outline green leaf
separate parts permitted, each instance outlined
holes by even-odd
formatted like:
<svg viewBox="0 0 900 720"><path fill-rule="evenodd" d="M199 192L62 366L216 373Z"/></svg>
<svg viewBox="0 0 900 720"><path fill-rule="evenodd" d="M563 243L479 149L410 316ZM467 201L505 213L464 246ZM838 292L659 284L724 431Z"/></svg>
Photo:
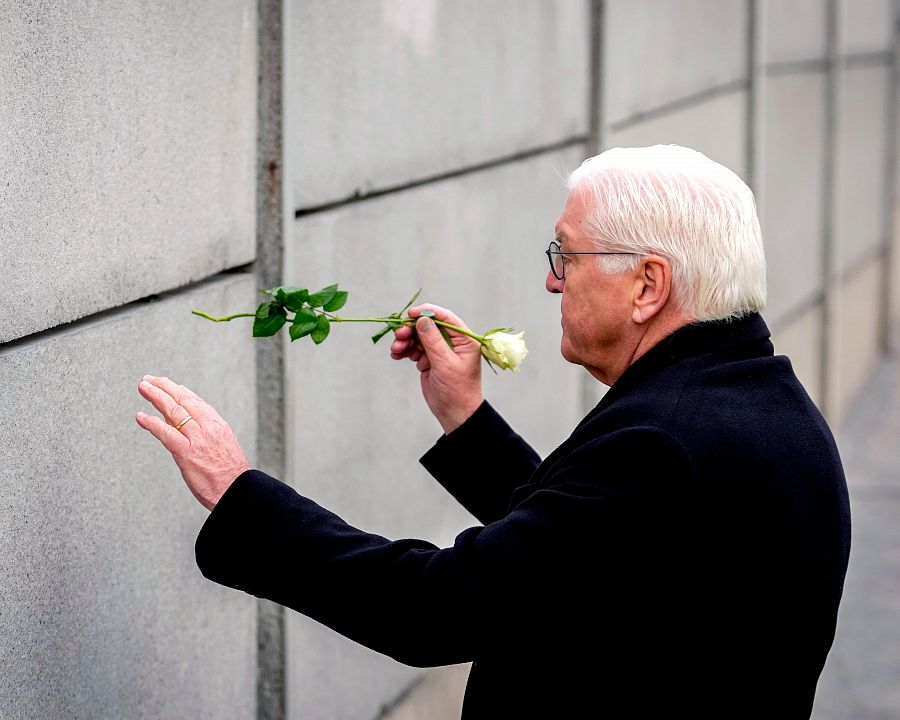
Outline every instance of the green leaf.
<svg viewBox="0 0 900 720"><path fill-rule="evenodd" d="M372 336L372 342L376 343L387 333L403 326L404 324L400 318L395 319L397 320L389 321L384 329ZM387 317L394 317L398 314L395 313Z"/></svg>
<svg viewBox="0 0 900 720"><path fill-rule="evenodd" d="M312 307L320 307L330 303L338 292L338 285L334 284L326 287L309 296L307 302Z"/></svg>
<svg viewBox="0 0 900 720"><path fill-rule="evenodd" d="M262 302L258 307L256 311L256 318L263 319L267 318L269 313L269 309L273 304L277 305L277 303L269 302Z"/></svg>
<svg viewBox="0 0 900 720"><path fill-rule="evenodd" d="M499 374L497 370L492 362L486 353L482 346L481 353L484 359L495 374Z"/></svg>
<svg viewBox="0 0 900 720"><path fill-rule="evenodd" d="M348 291L338 291L330 301L323 306L323 310L330 312L336 311L343 307L347 300L348 296Z"/></svg>
<svg viewBox="0 0 900 720"><path fill-rule="evenodd" d="M311 310L306 309L298 311L289 329L289 333L292 341L299 339L309 334L317 327L318 319L318 315Z"/></svg>
<svg viewBox="0 0 900 720"><path fill-rule="evenodd" d="M500 328L495 328L488 331L484 333L485 337L492 334L496 332L511 332L516 328L504 327L498 327Z"/></svg>
<svg viewBox="0 0 900 720"><path fill-rule="evenodd" d="M447 344L452 351L454 349L454 345L447 329L441 326L438 326L439 329Z"/></svg>
<svg viewBox="0 0 900 720"><path fill-rule="evenodd" d="M311 337L315 344L321 344L327 337L330 331L330 321L325 315L319 315L317 318L316 328L312 331Z"/></svg>
<svg viewBox="0 0 900 720"><path fill-rule="evenodd" d="M288 288L279 288L278 298L285 306L289 310L293 312L299 312L308 298L309 294L307 289L301 288L290 287Z"/></svg>
<svg viewBox="0 0 900 720"><path fill-rule="evenodd" d="M253 337L266 337L274 335L287 322L287 317L285 309L276 301L268 303L263 303L257 310L252 332Z"/></svg>
<svg viewBox="0 0 900 720"><path fill-rule="evenodd" d="M436 314L432 311L426 309L421 312L420 316L422 317L426 317L435 318Z"/></svg>
<svg viewBox="0 0 900 720"><path fill-rule="evenodd" d="M402 314L408 310L416 300L422 292L422 288L419 288L418 290L407 303L405 306L397 315L402 316Z"/></svg>
<svg viewBox="0 0 900 720"><path fill-rule="evenodd" d="M393 329L390 325L386 325L384 328L371 337L373 344L378 342L381 338Z"/></svg>

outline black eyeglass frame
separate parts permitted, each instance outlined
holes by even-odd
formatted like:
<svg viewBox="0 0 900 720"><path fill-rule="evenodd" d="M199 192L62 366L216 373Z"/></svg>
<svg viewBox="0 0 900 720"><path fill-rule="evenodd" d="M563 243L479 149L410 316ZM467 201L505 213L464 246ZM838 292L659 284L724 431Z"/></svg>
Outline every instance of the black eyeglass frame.
<svg viewBox="0 0 900 720"><path fill-rule="evenodd" d="M571 251L563 252L560 245L556 241L551 241L545 253L548 258L552 273L557 280L564 280L565 276L564 265L561 277L556 270L553 255L642 255L642 253L626 252L585 251ZM551 249L555 246L555 250Z"/></svg>

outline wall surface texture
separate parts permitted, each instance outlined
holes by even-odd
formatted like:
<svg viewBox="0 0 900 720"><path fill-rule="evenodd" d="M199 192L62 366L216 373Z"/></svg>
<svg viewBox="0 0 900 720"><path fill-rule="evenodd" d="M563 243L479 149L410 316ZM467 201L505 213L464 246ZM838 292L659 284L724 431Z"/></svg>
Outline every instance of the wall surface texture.
<svg viewBox="0 0 900 720"><path fill-rule="evenodd" d="M0 308L0 674L0 718L256 718L256 602L205 581L194 564L193 541L207 513L192 497L165 449L134 422L135 412L150 409L136 390L142 374L166 375L196 389L229 418L247 453L255 460L256 429L255 357L246 328L217 325L190 315L191 308L218 311L254 303L256 296L252 274L218 274L252 261L255 253L256 6L244 0L137 4L86 0L70 3L20 2L0 4Z"/></svg>
<svg viewBox="0 0 900 720"><path fill-rule="evenodd" d="M526 330L531 354L518 375L485 373L486 396L543 456L551 451L601 396L605 388L559 355L559 298L545 292L546 247L566 197L564 178L583 159L608 147L676 143L696 148L740 174L757 195L768 263L768 321L778 353L787 354L813 398L837 428L900 324L897 180L897 0L238 0L116 5L96 0L52 4L26 0L0 5L0 305L0 669L0 717L447 720L458 717L468 666L412 669L354 644L312 620L203 580L193 561L193 541L207 513L191 497L165 450L134 423L141 374L167 375L201 393L231 423L252 461L359 527L393 538L420 537L445 546L474 521L416 462L441 433L421 398L416 367L389 359L389 337L372 346L373 326L337 325L325 345L250 337L249 320L216 325L190 315L195 308L222 315L255 308L258 288L282 283L317 288L337 281L351 293L344 315L390 314L422 287L421 300L450 306L476 330L507 323ZM845 677L830 665L823 676L814 718L828 720Z"/></svg>

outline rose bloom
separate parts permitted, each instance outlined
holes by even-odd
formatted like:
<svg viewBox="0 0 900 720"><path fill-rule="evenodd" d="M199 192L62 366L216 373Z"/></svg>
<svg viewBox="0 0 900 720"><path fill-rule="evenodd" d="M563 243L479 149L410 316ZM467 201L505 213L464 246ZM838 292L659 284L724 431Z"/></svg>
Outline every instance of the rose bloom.
<svg viewBox="0 0 900 720"><path fill-rule="evenodd" d="M528 353L524 339L524 331L516 334L512 334L504 332L495 332L484 337L483 346L486 357L491 361L503 369L511 369L517 372L519 366Z"/></svg>

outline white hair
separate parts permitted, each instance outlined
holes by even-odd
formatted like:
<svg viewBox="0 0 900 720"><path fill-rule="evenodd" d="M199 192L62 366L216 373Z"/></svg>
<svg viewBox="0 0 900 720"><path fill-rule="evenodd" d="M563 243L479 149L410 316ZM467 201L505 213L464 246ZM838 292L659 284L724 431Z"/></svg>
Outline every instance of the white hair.
<svg viewBox="0 0 900 720"><path fill-rule="evenodd" d="M750 189L734 172L694 150L676 145L658 145L649 147L613 148L584 161L568 178L568 190L588 192L585 230L599 250L659 255L669 260L672 271L672 293L678 308L695 322L738 317L764 309L766 297L765 259L754 197ZM640 261L638 256L610 255L597 257L605 272L620 273L635 268Z"/></svg>

